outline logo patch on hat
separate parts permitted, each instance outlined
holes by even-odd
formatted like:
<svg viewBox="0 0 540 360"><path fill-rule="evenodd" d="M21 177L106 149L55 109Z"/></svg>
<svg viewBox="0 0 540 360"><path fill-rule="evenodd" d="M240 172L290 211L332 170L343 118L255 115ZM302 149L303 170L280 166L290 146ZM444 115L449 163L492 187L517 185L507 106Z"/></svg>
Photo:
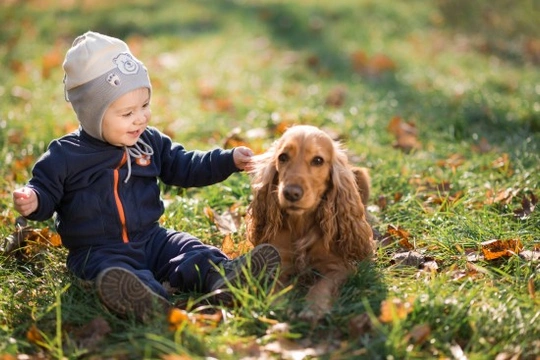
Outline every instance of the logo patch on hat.
<svg viewBox="0 0 540 360"><path fill-rule="evenodd" d="M121 85L121 81L118 75L114 73L110 73L107 77L107 79L106 79L109 84L115 87L117 87Z"/></svg>
<svg viewBox="0 0 540 360"><path fill-rule="evenodd" d="M137 61L128 53L122 53L113 59L113 60L119 70L124 74L128 75L137 73L139 69L139 65Z"/></svg>

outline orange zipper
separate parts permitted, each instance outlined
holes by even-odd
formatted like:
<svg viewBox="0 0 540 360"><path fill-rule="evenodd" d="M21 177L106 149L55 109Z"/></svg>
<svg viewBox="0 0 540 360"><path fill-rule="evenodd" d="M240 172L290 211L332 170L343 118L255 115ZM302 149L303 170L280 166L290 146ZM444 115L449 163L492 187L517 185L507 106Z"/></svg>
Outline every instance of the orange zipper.
<svg viewBox="0 0 540 360"><path fill-rule="evenodd" d="M123 156L120 163L114 171L114 196L122 227L122 238L124 243L128 243L129 241L127 230L126 221L123 205L120 199L118 191L119 185L119 170L126 162L126 153L124 152Z"/></svg>

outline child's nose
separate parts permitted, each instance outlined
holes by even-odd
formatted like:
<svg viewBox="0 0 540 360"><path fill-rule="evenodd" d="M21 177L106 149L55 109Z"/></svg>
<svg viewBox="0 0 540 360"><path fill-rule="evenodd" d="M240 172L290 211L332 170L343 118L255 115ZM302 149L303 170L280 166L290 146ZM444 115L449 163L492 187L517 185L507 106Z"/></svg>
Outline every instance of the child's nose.
<svg viewBox="0 0 540 360"><path fill-rule="evenodd" d="M141 124L146 122L147 120L146 112L144 111L140 111L138 112L137 113L134 122L137 124Z"/></svg>

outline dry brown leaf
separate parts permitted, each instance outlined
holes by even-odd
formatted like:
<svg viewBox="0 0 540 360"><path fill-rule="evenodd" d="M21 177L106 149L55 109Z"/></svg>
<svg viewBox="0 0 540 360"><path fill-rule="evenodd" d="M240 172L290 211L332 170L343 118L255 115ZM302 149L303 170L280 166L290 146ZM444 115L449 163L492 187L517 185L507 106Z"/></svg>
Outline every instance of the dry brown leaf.
<svg viewBox="0 0 540 360"><path fill-rule="evenodd" d="M459 154L451 154L447 159L443 160L438 160L437 165L441 167L446 167L451 169L454 174L456 170L459 166L461 166L465 162L465 158L463 155Z"/></svg>
<svg viewBox="0 0 540 360"><path fill-rule="evenodd" d="M401 150L406 153L408 153L414 150L418 150L422 147L418 139L418 133L415 124L411 122L405 122L402 118L398 116L394 116L387 127L387 130L395 136L395 141L392 146Z"/></svg>
<svg viewBox="0 0 540 360"><path fill-rule="evenodd" d="M500 171L508 176L511 176L514 172L511 165L509 156L507 153L503 153L503 154L491 163L492 168Z"/></svg>
<svg viewBox="0 0 540 360"><path fill-rule="evenodd" d="M381 312L379 316L379 320L384 323L389 323L395 320L401 320L405 319L408 314L413 311L412 301L408 300L406 301L401 299L395 298L384 300L381 304Z"/></svg>
<svg viewBox="0 0 540 360"><path fill-rule="evenodd" d="M368 63L368 58L367 54L363 51L361 50L357 50L352 53L350 57L353 68L356 72L361 72L365 71L366 68Z"/></svg>
<svg viewBox="0 0 540 360"><path fill-rule="evenodd" d="M17 360L17 359L14 355L8 354L0 354L0 360Z"/></svg>
<svg viewBox="0 0 540 360"><path fill-rule="evenodd" d="M215 97L216 93L216 89L214 85L213 85L211 81L202 80L197 83L198 89L197 93L200 99L205 100L211 99Z"/></svg>
<svg viewBox="0 0 540 360"><path fill-rule="evenodd" d="M478 153L483 154L487 153L491 151L493 147L491 146L486 138L482 137L477 145L472 145L472 149L473 151Z"/></svg>
<svg viewBox="0 0 540 360"><path fill-rule="evenodd" d="M58 41L55 46L48 52L43 56L42 61L42 77L46 79L50 77L52 70L60 67L62 63L64 58L64 54L62 50L62 46Z"/></svg>
<svg viewBox="0 0 540 360"><path fill-rule="evenodd" d="M395 62L391 58L384 54L376 54L370 58L368 65L368 71L373 75L379 75L385 72L394 71L397 67Z"/></svg>
<svg viewBox="0 0 540 360"><path fill-rule="evenodd" d="M27 338L29 342L39 345L44 341L41 331L38 328L36 324L33 324L29 329L26 334L26 338Z"/></svg>
<svg viewBox="0 0 540 360"><path fill-rule="evenodd" d="M380 195L377 200L377 204L380 210L383 211L386 209L387 205L387 199L384 195Z"/></svg>
<svg viewBox="0 0 540 360"><path fill-rule="evenodd" d="M535 64L540 64L540 38L528 38L523 44L523 52L528 59Z"/></svg>
<svg viewBox="0 0 540 360"><path fill-rule="evenodd" d="M518 209L514 210L514 217L519 219L522 220L526 220L532 213L533 212L538 201L537 197L532 193L531 193L529 199L526 194L523 197L521 203L522 207Z"/></svg>
<svg viewBox="0 0 540 360"><path fill-rule="evenodd" d="M225 139L223 146L224 149L231 149L235 147L242 146L251 147L250 143L243 138L239 133L230 133Z"/></svg>
<svg viewBox="0 0 540 360"><path fill-rule="evenodd" d="M99 344L103 340L107 334L111 332L111 328L107 321L101 317L97 317L81 327L73 329L70 332L74 337L75 340L80 347L88 349L95 349Z"/></svg>
<svg viewBox="0 0 540 360"><path fill-rule="evenodd" d="M212 218L213 222L221 233L225 235L233 233L236 233L238 229L238 225L233 214L229 211L224 211L221 215L210 209L207 211L212 211L213 215Z"/></svg>
<svg viewBox="0 0 540 360"><path fill-rule="evenodd" d="M363 50L358 50L353 52L350 56L351 63L353 68L355 72L363 74L369 76L380 76L385 73L394 71L397 67L395 62L388 56L384 54L380 53L374 55L370 57Z"/></svg>
<svg viewBox="0 0 540 360"><path fill-rule="evenodd" d="M272 134L277 137L281 136L286 130L295 124L297 120L294 116L286 114L282 114L278 116L281 120L273 124L270 130L271 130Z"/></svg>
<svg viewBox="0 0 540 360"><path fill-rule="evenodd" d="M486 192L486 201L484 202L486 205L501 204L505 205L509 204L516 195L517 195L518 191L511 188L501 190L496 194L494 194L493 190L489 189Z"/></svg>
<svg viewBox="0 0 540 360"><path fill-rule="evenodd" d="M540 251L538 250L524 250L519 253L519 256L526 261L529 261L536 262L540 261Z"/></svg>
<svg viewBox="0 0 540 360"><path fill-rule="evenodd" d="M420 268L426 262L425 257L421 254L415 251L409 251L397 253L393 255L391 261L390 259L391 264L410 266L417 268Z"/></svg>
<svg viewBox="0 0 540 360"><path fill-rule="evenodd" d="M504 240L492 239L494 240L485 241L481 243L482 251L486 260L493 260L509 256L518 254L523 249L523 245L519 239L510 239Z"/></svg>
<svg viewBox="0 0 540 360"><path fill-rule="evenodd" d="M238 256L238 252L236 251L234 243L230 235L231 234L227 234L223 239L221 247L221 251L228 257L232 259L237 257Z"/></svg>
<svg viewBox="0 0 540 360"><path fill-rule="evenodd" d="M367 313L364 313L359 315L354 316L353 318L349 320L348 325L349 333L352 338L357 338L369 333L373 330L373 325L371 319Z"/></svg>
<svg viewBox="0 0 540 360"><path fill-rule="evenodd" d="M429 325L427 324L420 324L413 327L406 337L407 341L411 341L413 343L417 345L421 345L427 341L431 334L431 329Z"/></svg>
<svg viewBox="0 0 540 360"><path fill-rule="evenodd" d="M402 248L412 250L410 249L414 249L414 245L413 245L409 242L410 234L408 231L399 226L397 227L393 225L389 224L387 228L387 233L391 236L398 241L398 243Z"/></svg>
<svg viewBox="0 0 540 360"><path fill-rule="evenodd" d="M535 289L534 278L532 275L528 280L528 291L531 298L531 299L535 299Z"/></svg>
<svg viewBox="0 0 540 360"><path fill-rule="evenodd" d="M331 89L328 94L325 101L325 104L329 106L336 107L341 107L344 103L347 96L347 89L346 87L342 85L338 85Z"/></svg>
<svg viewBox="0 0 540 360"><path fill-rule="evenodd" d="M203 331L215 328L223 319L223 315L221 311L217 311L212 314L208 314L190 313L184 310L177 308L172 308L168 314L169 329L172 331L178 330L183 328L186 326L194 326L194 328Z"/></svg>

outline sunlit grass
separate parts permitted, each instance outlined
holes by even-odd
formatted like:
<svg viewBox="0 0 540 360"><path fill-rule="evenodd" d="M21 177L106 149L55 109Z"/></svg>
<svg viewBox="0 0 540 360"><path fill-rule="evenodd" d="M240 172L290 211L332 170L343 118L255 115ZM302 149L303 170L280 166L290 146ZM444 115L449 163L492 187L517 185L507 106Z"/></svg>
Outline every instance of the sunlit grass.
<svg viewBox="0 0 540 360"><path fill-rule="evenodd" d="M212 330L186 326L171 331L165 314L145 325L115 317L101 306L96 295L69 275L65 267L66 249L51 248L30 258L0 257L0 354L42 354L46 357L94 357L155 358L174 353L200 358L234 359L248 356L275 342L284 348L272 355L285 357L289 340L307 350L326 345L335 358L454 358L462 351L470 359L492 359L501 353L532 360L540 351L539 264L516 256L494 261L468 258L472 254L481 255L481 242L493 239L519 239L528 250L540 247L540 214L537 208L523 221L513 216L526 194L540 195L540 78L536 56L525 45L528 40L538 39L537 8L528 0L507 10L503 1L462 2L391 1L196 1L144 1L126 4L110 2L23 2L0 4L0 64L0 241L15 229L11 192L30 178L32 165L51 140L77 127L77 121L63 95L61 62L74 37L89 29L124 38L149 69L153 85L151 122L188 148L209 149L225 144L233 129L249 144L261 152L278 136L275 127L283 123L307 123L323 127L340 137L354 162L370 168L373 186L371 205L378 220L376 227L383 235L390 224L408 231L416 251L437 262L438 271L427 271L394 263L393 256L403 250L397 242L379 250L374 264L359 264L358 274L348 280L328 317L314 327L294 317L304 307L302 283L276 298L256 288L233 289L240 305L228 309L214 308L228 315ZM166 209L161 225L191 233L207 243L221 247L223 235L204 210L244 212L251 196L247 174L236 174L223 183L201 189L162 188ZM395 138L386 128L395 115L415 124L421 148L408 154L392 147ZM360 52L369 58L381 53L396 63L393 72L357 72L351 56ZM112 328L99 343L81 343L80 328L100 317ZM394 299L410 303L411 312L388 322L381 321L381 303ZM338 87L345 95L340 105L327 104L327 97ZM364 314L373 326L364 332L354 326ZM44 335L41 346L27 332L34 326ZM174 300L195 301L205 294L180 294ZM464 16L463 5L488 13ZM242 242L244 228L231 235L234 242ZM513 197L493 201L508 188ZM52 220L31 226L54 228ZM288 323L282 336L273 326ZM430 329L425 339L418 339L419 330ZM203 311L193 305L188 311Z"/></svg>

